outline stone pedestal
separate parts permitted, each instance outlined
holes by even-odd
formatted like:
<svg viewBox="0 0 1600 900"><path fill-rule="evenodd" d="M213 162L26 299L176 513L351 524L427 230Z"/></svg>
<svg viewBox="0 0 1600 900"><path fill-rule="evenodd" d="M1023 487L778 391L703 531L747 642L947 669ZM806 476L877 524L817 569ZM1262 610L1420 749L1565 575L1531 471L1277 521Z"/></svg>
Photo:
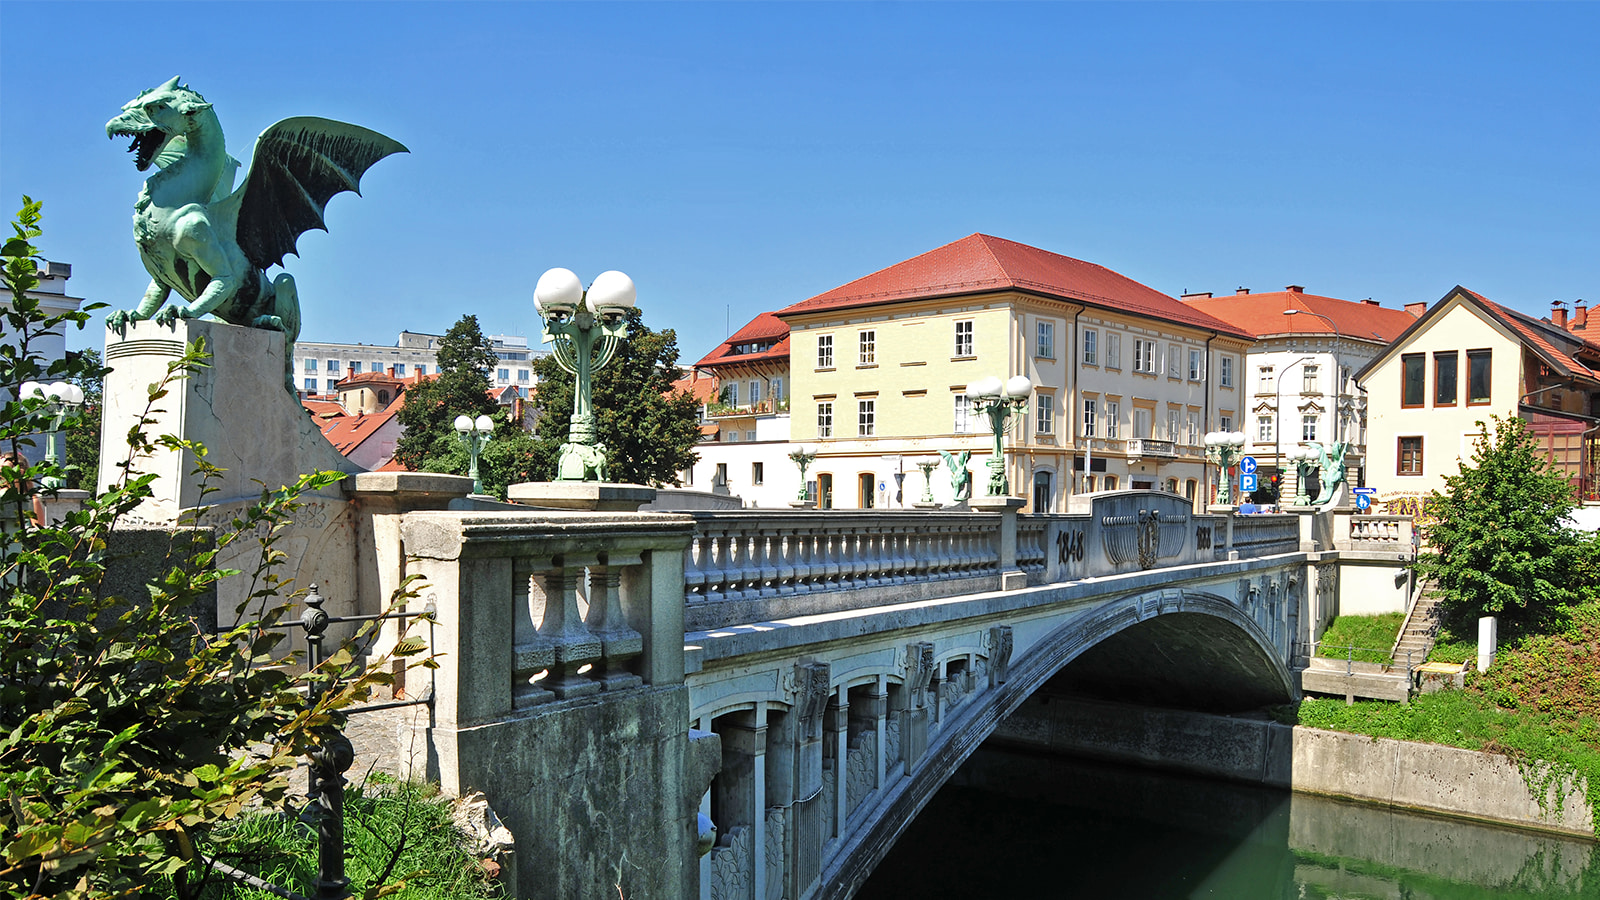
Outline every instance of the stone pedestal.
<svg viewBox="0 0 1600 900"><path fill-rule="evenodd" d="M816 509L816 500L793 500L789 501L789 507L797 509Z"/></svg>
<svg viewBox="0 0 1600 900"><path fill-rule="evenodd" d="M927 502L920 501L913 503L913 508L928 510L933 510L941 508L941 504L937 502Z"/></svg>
<svg viewBox="0 0 1600 900"><path fill-rule="evenodd" d="M513 484L508 487L508 499L515 503L542 508L579 510L603 512L637 512L641 505L652 502L656 496L655 489L640 485L612 483L571 481L567 482L530 482Z"/></svg>
<svg viewBox="0 0 1600 900"><path fill-rule="evenodd" d="M1000 589L1004 591L1018 590L1027 586L1027 574L1017 567L1017 538L1016 515L1026 501L1021 498L1005 496L974 497L970 502L975 511L1001 514L1002 519L999 551Z"/></svg>

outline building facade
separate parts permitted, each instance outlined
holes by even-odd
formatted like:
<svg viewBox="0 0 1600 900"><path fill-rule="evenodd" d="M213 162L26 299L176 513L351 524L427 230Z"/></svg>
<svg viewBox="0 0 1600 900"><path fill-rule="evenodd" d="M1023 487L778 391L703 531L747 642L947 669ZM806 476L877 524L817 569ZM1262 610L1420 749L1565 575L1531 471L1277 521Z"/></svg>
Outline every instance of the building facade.
<svg viewBox="0 0 1600 900"><path fill-rule="evenodd" d="M1600 433L1600 342L1589 339L1587 310L1582 307L1570 322L1563 304L1557 305L1551 318L1540 319L1515 311L1458 285L1435 304L1355 377L1369 397L1369 464L1366 478L1388 510L1416 513L1429 492L1446 488L1445 479L1471 459L1473 446L1489 416L1518 416L1527 422L1549 461L1567 475L1581 499L1600 499L1595 483L1596 435Z"/></svg>
<svg viewBox="0 0 1600 900"><path fill-rule="evenodd" d="M989 376L1028 375L1033 385L1026 410L1003 438L1011 495L1025 498L1027 511L1066 511L1069 495L1123 488L1166 489L1203 504L1210 490L1202 436L1209 430L1236 427L1244 408L1242 365L1251 334L1103 267L1000 238L975 234L780 310L776 315L790 327L791 441L819 454L812 471L821 507L867 508L911 506L924 496L922 464L937 462L928 484L936 503L953 502L951 479L939 451L968 454L974 494L983 494L994 443L990 425L966 395L967 385Z"/></svg>
<svg viewBox="0 0 1600 900"><path fill-rule="evenodd" d="M1180 299L1194 308L1252 333L1256 341L1246 356L1243 374L1246 405L1234 429L1246 434L1246 452L1257 460L1259 480L1265 490L1257 490L1255 499L1276 503L1276 477L1284 473L1286 453L1306 442L1349 444L1345 460L1350 483L1360 485L1366 463L1366 396L1358 390L1352 375L1367 365L1416 320L1425 306L1417 303L1413 311L1385 308L1371 300L1355 302L1305 293L1304 287L1292 284L1280 292L1253 293L1242 287L1234 294L1215 298L1211 293L1186 294Z"/></svg>
<svg viewBox="0 0 1600 900"><path fill-rule="evenodd" d="M403 379L413 375L438 374L437 345L443 336L403 331L394 346L302 341L296 343L293 364L294 380L303 397L321 397L334 395L338 381L348 376L377 372ZM498 358L498 365L489 373L491 385L498 390L514 386L523 398L527 398L536 382L532 361L550 351L530 348L527 336L488 335Z"/></svg>

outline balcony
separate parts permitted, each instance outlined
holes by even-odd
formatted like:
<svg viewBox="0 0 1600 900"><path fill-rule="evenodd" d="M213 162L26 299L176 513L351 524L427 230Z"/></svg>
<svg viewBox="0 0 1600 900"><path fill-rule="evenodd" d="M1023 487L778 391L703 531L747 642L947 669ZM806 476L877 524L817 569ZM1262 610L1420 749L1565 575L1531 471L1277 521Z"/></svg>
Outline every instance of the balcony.
<svg viewBox="0 0 1600 900"><path fill-rule="evenodd" d="M714 419L788 413L790 405L788 397L775 401L769 398L755 403L733 404L713 402L706 405L706 418Z"/></svg>
<svg viewBox="0 0 1600 900"><path fill-rule="evenodd" d="M1175 442L1169 441L1146 439L1129 439L1127 443L1127 457L1132 458L1156 458L1169 459L1177 457L1177 451Z"/></svg>

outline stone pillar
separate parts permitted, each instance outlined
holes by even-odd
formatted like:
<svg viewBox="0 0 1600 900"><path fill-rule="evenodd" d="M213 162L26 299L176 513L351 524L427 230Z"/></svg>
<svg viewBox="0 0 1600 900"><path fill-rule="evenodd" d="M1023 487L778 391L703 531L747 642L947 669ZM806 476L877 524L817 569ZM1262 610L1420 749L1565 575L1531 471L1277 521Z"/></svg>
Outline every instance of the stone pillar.
<svg viewBox="0 0 1600 900"><path fill-rule="evenodd" d="M833 809L831 832L825 838L839 838L847 832L848 807L847 798L847 773L849 705L846 686L840 685L831 697L824 719L824 732L825 755L831 756L833 772L833 796L828 799Z"/></svg>
<svg viewBox="0 0 1600 900"><path fill-rule="evenodd" d="M1027 584L1027 574L1017 567L1017 513L1026 501L1022 498L1006 496L975 498L970 503L975 511L998 513L1000 517L999 563L1000 589L1006 591L1023 589Z"/></svg>

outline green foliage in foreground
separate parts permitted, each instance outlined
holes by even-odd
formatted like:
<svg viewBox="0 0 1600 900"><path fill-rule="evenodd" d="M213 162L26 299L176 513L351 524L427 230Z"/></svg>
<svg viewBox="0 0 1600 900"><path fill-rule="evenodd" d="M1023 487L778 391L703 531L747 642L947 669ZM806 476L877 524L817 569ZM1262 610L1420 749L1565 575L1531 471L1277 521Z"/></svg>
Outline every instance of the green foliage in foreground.
<svg viewBox="0 0 1600 900"><path fill-rule="evenodd" d="M450 805L431 785L397 784L376 775L362 790L350 790L346 797L346 872L353 895L387 884L399 886L390 896L404 900L473 900L503 896L500 890L468 852L461 834L452 823ZM246 815L218 831L209 852L254 874L309 897L315 893L317 846L315 829L295 818L261 810ZM273 894L231 880L210 883L203 900L269 900ZM405 845L390 867L396 843L403 838ZM150 895L161 898L176 897L169 891Z"/></svg>
<svg viewBox="0 0 1600 900"><path fill-rule="evenodd" d="M1384 664L1391 661L1390 653L1405 617L1404 613L1386 613L1377 615L1359 616L1353 615L1336 617L1324 634L1318 646L1317 656Z"/></svg>

